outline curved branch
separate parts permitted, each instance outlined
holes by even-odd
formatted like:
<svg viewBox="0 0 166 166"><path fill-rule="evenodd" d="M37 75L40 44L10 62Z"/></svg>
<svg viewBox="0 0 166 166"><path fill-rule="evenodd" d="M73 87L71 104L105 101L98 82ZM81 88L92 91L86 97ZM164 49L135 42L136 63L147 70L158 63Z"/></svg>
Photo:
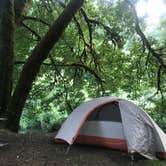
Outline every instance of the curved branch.
<svg viewBox="0 0 166 166"><path fill-rule="evenodd" d="M87 66L83 64L79 63L64 64L57 64L54 62L55 63L51 62L53 63L43 63L41 64L47 66L51 66L56 67L54 66L59 67L74 67L78 68L78 67L83 69L93 75L96 79L97 80L100 82L104 82L101 78L94 70ZM14 64L17 65L22 65L26 63L25 61L15 61Z"/></svg>
<svg viewBox="0 0 166 166"><path fill-rule="evenodd" d="M66 86L66 82L62 74L61 74L57 68L57 66L52 56L50 55L49 54L49 58L51 62L51 64L54 68L56 72L60 77L63 83L64 90L65 94L65 102L71 112L73 109L68 99L68 90Z"/></svg>
<svg viewBox="0 0 166 166"><path fill-rule="evenodd" d="M93 61L96 68L96 69L100 69L99 68L97 57L97 54L95 50L94 48L93 50L92 35L92 26L90 22L90 20L87 15L85 11L81 8L80 7L80 11L85 20L86 23L88 27L89 33L89 42L90 43L86 42L83 31L80 24L74 15L73 19L78 30L78 34L79 34L84 44L83 54L81 55L86 55L86 51L85 47L87 47L89 49L93 59L91 60ZM56 2L63 8L65 8L66 5L60 0L53 0ZM85 61L86 60L86 56L84 56Z"/></svg>
<svg viewBox="0 0 166 166"><path fill-rule="evenodd" d="M21 25L27 29L27 30L31 32L31 34L36 36L37 40L37 41L41 40L41 36L35 31L28 26L22 22L21 21Z"/></svg>
<svg viewBox="0 0 166 166"><path fill-rule="evenodd" d="M62 67L78 67L84 69L86 71L87 71L95 77L96 79L97 80L101 82L104 82L100 77L94 70L87 66L83 64L77 63L74 63L70 64L58 64L55 66Z"/></svg>
<svg viewBox="0 0 166 166"><path fill-rule="evenodd" d="M28 16L23 16L22 19L22 21L26 20L30 20L41 23L48 26L49 28L50 24L43 20L39 18Z"/></svg>
<svg viewBox="0 0 166 166"><path fill-rule="evenodd" d="M163 102L164 100L164 96L161 86L161 72L162 68L163 67L159 66L157 74L157 92L156 93L160 92L162 100Z"/></svg>
<svg viewBox="0 0 166 166"><path fill-rule="evenodd" d="M92 35L92 25L90 24L90 20L87 15L85 11L84 12L83 8L81 8L80 11L84 18L87 24L89 32L89 42L92 49L92 38L93 40Z"/></svg>
<svg viewBox="0 0 166 166"><path fill-rule="evenodd" d="M130 1L131 0L125 0L131 7L134 15L135 21L135 29L137 33L140 37L143 43L143 44L147 49L151 55L157 59L163 69L166 70L166 65L163 60L162 57L163 54L161 54L155 51L151 46L148 40L145 35L142 31L139 24L139 21L136 10L134 6Z"/></svg>
<svg viewBox="0 0 166 166"><path fill-rule="evenodd" d="M110 37L109 39L111 40L114 46L116 46L120 47L120 44L119 44L121 41L121 39L118 33L112 31L110 27L97 20L91 19L89 19L89 22L92 24L97 25L103 27L103 28Z"/></svg>

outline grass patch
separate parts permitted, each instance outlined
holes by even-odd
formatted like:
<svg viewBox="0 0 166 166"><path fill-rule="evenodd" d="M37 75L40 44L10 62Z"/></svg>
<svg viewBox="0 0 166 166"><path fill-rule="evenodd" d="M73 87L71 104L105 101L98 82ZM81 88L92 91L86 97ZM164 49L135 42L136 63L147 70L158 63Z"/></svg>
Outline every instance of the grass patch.
<svg viewBox="0 0 166 166"><path fill-rule="evenodd" d="M146 161L146 162L145 166L166 166L166 161L157 160L155 161Z"/></svg>

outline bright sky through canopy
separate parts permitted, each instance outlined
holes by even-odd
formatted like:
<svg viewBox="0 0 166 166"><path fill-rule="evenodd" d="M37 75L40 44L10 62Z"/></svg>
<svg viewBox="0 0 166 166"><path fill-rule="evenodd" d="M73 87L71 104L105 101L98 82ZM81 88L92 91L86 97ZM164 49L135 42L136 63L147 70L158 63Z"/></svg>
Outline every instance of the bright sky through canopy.
<svg viewBox="0 0 166 166"><path fill-rule="evenodd" d="M165 18L166 16L166 4L164 4L163 0L140 0L137 4L136 8L138 16L141 17L143 16L147 16L147 23L150 24L158 24L160 22L160 18L164 16Z"/></svg>

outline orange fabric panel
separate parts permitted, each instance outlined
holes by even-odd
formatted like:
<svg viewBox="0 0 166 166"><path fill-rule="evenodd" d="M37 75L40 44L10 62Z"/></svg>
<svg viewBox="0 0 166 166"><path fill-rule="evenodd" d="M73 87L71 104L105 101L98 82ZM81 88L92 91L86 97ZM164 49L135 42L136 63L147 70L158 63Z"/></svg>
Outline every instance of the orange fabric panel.
<svg viewBox="0 0 166 166"><path fill-rule="evenodd" d="M158 152L157 151L156 156L162 159L165 159L166 161L166 152Z"/></svg>
<svg viewBox="0 0 166 166"><path fill-rule="evenodd" d="M56 139L58 138L54 139L55 144L56 143L60 143L67 144L67 142L66 141L62 139Z"/></svg>
<svg viewBox="0 0 166 166"><path fill-rule="evenodd" d="M109 148L118 150L123 151L127 151L127 145L126 140L118 139L108 138L104 138L102 137L92 136L78 135L78 136L74 142L74 143L79 144L85 144L94 145L101 146Z"/></svg>
<svg viewBox="0 0 166 166"><path fill-rule="evenodd" d="M126 140L119 139L107 138L92 136L79 135L76 139L74 143L75 144L82 144L93 145L100 146L104 147L118 150L123 151L127 151L127 145ZM156 156L159 158L166 160L166 153L164 152L156 152ZM54 139L55 143L59 143L66 144L68 143L64 140L60 139Z"/></svg>

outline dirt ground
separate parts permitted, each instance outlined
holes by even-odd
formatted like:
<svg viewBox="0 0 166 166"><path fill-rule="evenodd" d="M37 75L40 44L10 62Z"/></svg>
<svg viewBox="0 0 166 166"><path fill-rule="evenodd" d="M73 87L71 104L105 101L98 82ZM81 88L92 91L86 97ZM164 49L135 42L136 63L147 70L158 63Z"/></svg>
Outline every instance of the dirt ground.
<svg viewBox="0 0 166 166"><path fill-rule="evenodd" d="M125 153L115 151L108 149L90 146L73 145L70 150L68 154L65 153L67 149L67 145L59 144L54 144L53 140L55 133L44 133L32 132L25 134L15 134L2 130L4 131L0 131L0 142L6 142L9 144L0 148L0 166L130 166L131 161L130 156ZM139 157L134 163L134 166L166 166L166 161L150 161Z"/></svg>

